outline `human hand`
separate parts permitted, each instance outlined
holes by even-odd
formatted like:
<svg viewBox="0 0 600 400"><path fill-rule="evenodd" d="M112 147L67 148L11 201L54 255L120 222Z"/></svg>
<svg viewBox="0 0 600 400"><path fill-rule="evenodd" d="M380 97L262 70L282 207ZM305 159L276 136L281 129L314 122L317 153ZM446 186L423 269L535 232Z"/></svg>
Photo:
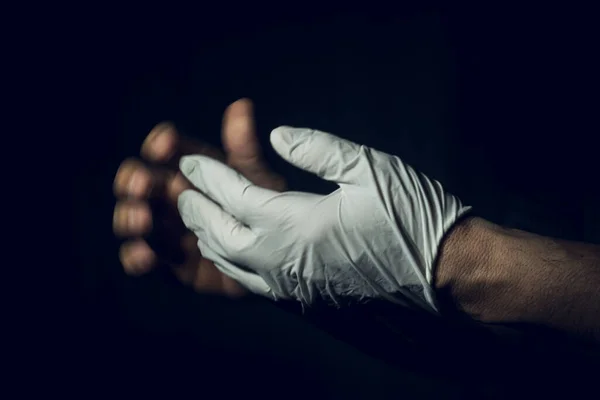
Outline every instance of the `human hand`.
<svg viewBox="0 0 600 400"><path fill-rule="evenodd" d="M144 141L141 150L142 161L135 159L128 159L121 163L114 181L114 192L118 199L114 212L113 227L115 234L128 240L120 247L120 259L125 271L132 275L145 274L161 264L170 265L178 278L200 292L210 292L236 296L247 293L243 286L220 272L209 259L203 258L196 244L195 236L185 228L176 210L176 200L180 193L193 187L177 170L180 157L190 154L200 154L225 162L257 185L274 190L282 190L286 187L283 178L269 170L262 157L254 126L252 103L245 98L230 104L223 117L222 138L225 152L198 141L181 136L171 124L163 123L156 126ZM162 252L143 239L146 234L160 230L160 246L171 251ZM175 261L175 253L182 254L181 259Z"/></svg>
<svg viewBox="0 0 600 400"><path fill-rule="evenodd" d="M254 292L276 299L295 299L309 305L319 297L338 304L344 299L360 300L382 298L401 304L437 311L432 285L433 269L441 240L458 218L469 210L454 196L445 192L440 183L416 171L396 157L319 131L301 128L279 127L271 133L271 142L275 150L289 163L340 185L337 190L327 196L296 192L281 193L259 187L234 170L209 158L201 156L183 157L180 163L181 171L199 191L186 190L179 196L178 207L185 225L196 234L202 254L214 262L217 268Z"/></svg>

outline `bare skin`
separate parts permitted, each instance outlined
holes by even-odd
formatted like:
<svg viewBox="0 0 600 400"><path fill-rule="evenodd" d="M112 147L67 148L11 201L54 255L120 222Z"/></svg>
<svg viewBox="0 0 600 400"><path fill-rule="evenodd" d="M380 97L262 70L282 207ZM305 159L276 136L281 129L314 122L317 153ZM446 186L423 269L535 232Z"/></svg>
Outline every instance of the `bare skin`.
<svg viewBox="0 0 600 400"><path fill-rule="evenodd" d="M600 340L600 246L591 244L554 239L515 229L504 228L480 218L468 218L458 224L449 234L442 245L436 277L436 289L449 293L452 302L473 319L493 323L529 323L545 326L591 339Z"/></svg>
<svg viewBox="0 0 600 400"><path fill-rule="evenodd" d="M458 223L443 241L436 268L434 286L438 292L447 294L448 302L472 318L484 322L529 322L548 326L569 332L600 339L600 246L556 240L513 229L506 229L479 218L467 218ZM258 185L282 192L286 187L285 180L268 168L262 157L254 126L252 103L245 98L231 104L224 113L222 133L223 151L179 135L172 124L163 123L156 126L142 144L141 159L127 159L121 165L114 180L114 190L118 200L114 210L113 227L116 234L127 239L120 249L120 260L126 272L132 275L144 274L168 260L162 259L142 237L158 225L157 216L150 205L150 199L165 206L167 213L162 227L168 231L166 236L184 251L183 263L169 263L179 279L199 292L220 294L238 298L248 293L242 286L219 271L212 262L202 257L197 247L195 236L184 228L176 209L177 196L184 190L193 188L178 171L178 160L185 154L204 154L225 162Z"/></svg>
<svg viewBox="0 0 600 400"><path fill-rule="evenodd" d="M256 184L274 190L285 191L286 184L284 179L270 170L264 162L255 132L252 102L247 99L240 99L229 106L223 115L222 136L224 151L180 135L172 124L162 123L156 126L145 139L141 148L142 160L130 159L123 161L119 168L114 181L114 191L117 198L113 219L113 228L116 235L127 239L120 249L120 260L126 273L133 275L145 274L160 264L169 264L179 279L199 292L223 294L232 297L240 297L248 292L239 284L219 271L210 260L204 259L197 248L195 236L185 229L177 213L176 206L177 198L181 192L192 187L178 171L178 161L185 154L203 154L225 162ZM163 205L167 211L162 226L169 230L167 236L184 252L184 263L175 264L164 258L142 238L157 225L158 216L151 208L150 199Z"/></svg>

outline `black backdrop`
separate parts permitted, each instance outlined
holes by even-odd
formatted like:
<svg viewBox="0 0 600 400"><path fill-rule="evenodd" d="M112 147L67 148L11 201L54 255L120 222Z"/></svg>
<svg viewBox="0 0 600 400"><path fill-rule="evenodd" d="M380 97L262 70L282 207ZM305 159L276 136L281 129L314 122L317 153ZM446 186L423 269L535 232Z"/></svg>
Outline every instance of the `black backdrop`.
<svg viewBox="0 0 600 400"><path fill-rule="evenodd" d="M69 34L69 57L65 75L76 81L78 95L71 110L81 119L81 131L73 138L69 160L79 164L75 189L82 301L80 313L89 318L77 345L88 373L81 374L102 387L118 387L132 381L135 389L166 387L170 390L195 389L198 396L233 395L288 397L298 395L383 398L419 394L439 397L474 390L523 394L522 383L530 381L529 390L567 389L567 383L550 377L565 377L555 341L508 334L517 351L509 350L484 334L476 335L427 321L415 329L415 316L398 313L393 326L357 312L317 313L300 317L295 307L278 307L259 299L242 303L192 294L159 274L137 279L124 277L117 259L118 242L111 236L112 180L121 159L136 154L144 136L159 120L173 120L187 134L218 144L222 112L229 103L243 96L255 101L258 129L273 167L283 172L295 190L327 191L330 187L286 165L268 150L269 130L283 124L318 128L393 153L442 183L485 217L497 223L563 238L600 242L595 136L598 130L592 114L594 30L585 11L555 9L411 8L389 12L346 12L324 8L278 11L232 5L204 11L102 9L74 22Z"/></svg>

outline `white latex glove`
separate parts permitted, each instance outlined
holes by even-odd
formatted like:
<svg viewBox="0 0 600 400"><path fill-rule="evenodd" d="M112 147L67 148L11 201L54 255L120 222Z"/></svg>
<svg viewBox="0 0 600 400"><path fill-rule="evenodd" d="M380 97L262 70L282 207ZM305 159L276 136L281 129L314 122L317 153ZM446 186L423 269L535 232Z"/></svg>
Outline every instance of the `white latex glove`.
<svg viewBox="0 0 600 400"><path fill-rule="evenodd" d="M337 190L326 196L300 192L276 192L256 186L234 170L219 162L205 156L188 156L181 159L180 170L202 192L187 190L180 195L178 205L181 216L186 226L195 233L203 256L213 261L219 270L256 293L278 299L296 299L308 306L319 297L339 305L341 301L363 301L372 298L382 298L408 306L419 307L436 312L436 303L431 285L433 268L442 238L460 216L469 210L454 196L445 192L439 182L428 178L405 164L397 157L319 131L301 128L279 127L271 133L271 144L280 156L292 164L339 185Z"/></svg>

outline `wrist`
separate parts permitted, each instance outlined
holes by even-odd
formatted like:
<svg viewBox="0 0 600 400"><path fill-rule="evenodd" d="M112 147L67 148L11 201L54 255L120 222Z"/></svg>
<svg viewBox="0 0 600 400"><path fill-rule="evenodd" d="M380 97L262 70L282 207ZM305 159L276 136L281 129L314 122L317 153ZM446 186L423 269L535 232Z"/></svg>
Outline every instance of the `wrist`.
<svg viewBox="0 0 600 400"><path fill-rule="evenodd" d="M489 303L488 298L508 287L508 283L502 269L497 267L497 254L498 244L501 239L503 228L478 217L469 216L458 221L445 236L440 246L440 250L434 270L434 279L433 283L438 299L440 311L444 314L466 313L473 318L481 320L487 320L490 311L486 308Z"/></svg>
<svg viewBox="0 0 600 400"><path fill-rule="evenodd" d="M470 217L457 222L452 230L448 232L440 246L440 251L434 271L433 287L436 293L439 311L443 314L461 314L482 322L505 323L527 323L554 328L596 338L600 337L600 324L598 319L600 304L598 291L600 250L598 246L554 239L514 229L506 229L477 217Z"/></svg>

